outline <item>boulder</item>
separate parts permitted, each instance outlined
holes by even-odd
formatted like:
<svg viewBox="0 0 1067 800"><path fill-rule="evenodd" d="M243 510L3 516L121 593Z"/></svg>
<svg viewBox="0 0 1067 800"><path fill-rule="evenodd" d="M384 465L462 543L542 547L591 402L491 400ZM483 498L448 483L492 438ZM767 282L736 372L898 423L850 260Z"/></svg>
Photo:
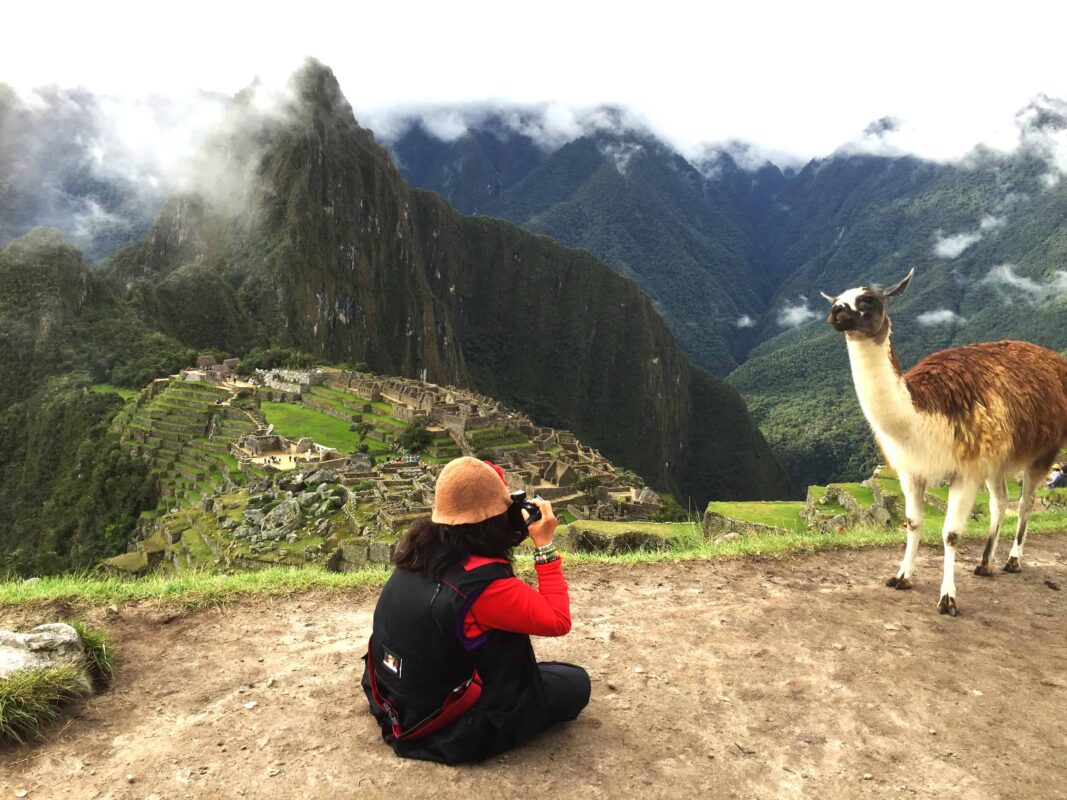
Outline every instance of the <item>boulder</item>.
<svg viewBox="0 0 1067 800"><path fill-rule="evenodd" d="M323 469L318 471L309 477L306 481L307 486L316 486L325 483L336 483L339 479L336 473L330 470Z"/></svg>
<svg viewBox="0 0 1067 800"><path fill-rule="evenodd" d="M271 535L279 534L283 535L300 527L303 521L303 515L300 505L297 500L290 498L281 503L269 512L263 520L262 527L263 531Z"/></svg>
<svg viewBox="0 0 1067 800"><path fill-rule="evenodd" d="M256 527L261 526L268 512L262 510L257 508L249 508L245 510L245 522L244 524Z"/></svg>
<svg viewBox="0 0 1067 800"><path fill-rule="evenodd" d="M19 670L32 669L55 666L80 665L84 657L84 646L78 633L72 626L61 623L52 623L38 626L28 633L17 633L0 629L0 680Z"/></svg>

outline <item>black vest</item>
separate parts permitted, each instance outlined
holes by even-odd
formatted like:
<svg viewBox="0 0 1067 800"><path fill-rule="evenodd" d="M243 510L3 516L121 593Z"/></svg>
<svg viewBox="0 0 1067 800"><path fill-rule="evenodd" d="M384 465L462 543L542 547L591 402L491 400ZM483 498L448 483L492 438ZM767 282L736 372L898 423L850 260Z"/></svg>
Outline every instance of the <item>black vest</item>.
<svg viewBox="0 0 1067 800"><path fill-rule="evenodd" d="M545 708L543 688L529 636L494 629L470 640L464 634L464 619L473 604L492 581L513 576L508 564L492 563L468 571L456 566L437 583L418 573L395 569L381 592L375 611L372 638L362 682L373 714L381 726L383 738L401 756L451 763L483 759L504 751L542 727ZM411 731L438 711L447 697L473 677L476 672L483 686L477 702L460 716L429 735L413 740L398 739L394 734L394 722L404 731ZM371 686L371 668L379 696L386 701L387 709L375 702Z"/></svg>

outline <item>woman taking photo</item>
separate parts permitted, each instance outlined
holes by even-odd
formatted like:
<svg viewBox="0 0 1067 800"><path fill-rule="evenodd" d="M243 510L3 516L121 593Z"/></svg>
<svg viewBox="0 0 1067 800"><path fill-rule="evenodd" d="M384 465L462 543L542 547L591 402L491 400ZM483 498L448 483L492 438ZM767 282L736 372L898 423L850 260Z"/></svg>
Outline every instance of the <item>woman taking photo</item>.
<svg viewBox="0 0 1067 800"><path fill-rule="evenodd" d="M521 502L510 495L501 470L490 463L466 456L448 463L437 479L432 517L415 523L397 547L394 570L377 602L362 684L385 741L401 756L450 763L480 760L496 755L527 739L554 722L574 720L588 702L591 684L585 670L569 664L536 661L529 635L563 636L571 627L568 589L552 539L557 523L549 502L534 500L541 519L527 523ZM538 585L536 590L514 576L511 550L528 535L533 539Z"/></svg>

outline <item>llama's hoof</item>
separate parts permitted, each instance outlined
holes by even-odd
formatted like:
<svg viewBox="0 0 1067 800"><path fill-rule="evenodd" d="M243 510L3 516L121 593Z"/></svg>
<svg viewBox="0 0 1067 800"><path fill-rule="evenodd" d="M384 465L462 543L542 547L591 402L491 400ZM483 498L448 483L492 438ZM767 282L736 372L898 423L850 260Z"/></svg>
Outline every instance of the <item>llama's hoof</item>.
<svg viewBox="0 0 1067 800"><path fill-rule="evenodd" d="M939 606L938 607L939 613L948 615L954 617L958 616L958 609L956 601L954 597L947 595L945 595L940 598Z"/></svg>
<svg viewBox="0 0 1067 800"><path fill-rule="evenodd" d="M894 576L886 580L885 585L888 587L900 590L912 589L912 582L907 578Z"/></svg>
<svg viewBox="0 0 1067 800"><path fill-rule="evenodd" d="M993 571L987 562L981 562L974 570L974 575L978 576L991 577L994 575Z"/></svg>
<svg viewBox="0 0 1067 800"><path fill-rule="evenodd" d="M1003 567L1003 571L1009 573L1017 573L1021 571L1021 565L1017 557L1010 557Z"/></svg>

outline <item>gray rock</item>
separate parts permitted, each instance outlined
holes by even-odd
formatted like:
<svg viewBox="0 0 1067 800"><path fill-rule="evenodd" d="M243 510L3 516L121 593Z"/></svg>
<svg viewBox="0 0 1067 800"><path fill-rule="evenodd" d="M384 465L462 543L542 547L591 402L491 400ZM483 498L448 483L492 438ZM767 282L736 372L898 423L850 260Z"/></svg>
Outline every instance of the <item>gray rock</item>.
<svg viewBox="0 0 1067 800"><path fill-rule="evenodd" d="M308 486L317 486L326 483L335 483L339 480L337 474L330 470L324 470L326 469L318 471L307 479L306 482Z"/></svg>
<svg viewBox="0 0 1067 800"><path fill-rule="evenodd" d="M80 664L84 656L84 646L78 633L72 626L61 623L53 623L38 626L28 633L17 633L0 629L0 678L4 678L19 670L65 665Z"/></svg>
<svg viewBox="0 0 1067 800"><path fill-rule="evenodd" d="M295 542L299 538L297 533L293 532L286 535L285 540L289 543Z"/></svg>
<svg viewBox="0 0 1067 800"><path fill-rule="evenodd" d="M263 532L272 534L279 533L283 535L300 527L303 521L303 514L299 503L294 499L288 499L277 506L269 512L263 520L262 526Z"/></svg>
<svg viewBox="0 0 1067 800"><path fill-rule="evenodd" d="M316 492L308 491L301 494L298 499L302 507L307 508L320 499L320 497Z"/></svg>
<svg viewBox="0 0 1067 800"><path fill-rule="evenodd" d="M253 526L261 526L265 517L267 516L267 512L257 508L247 508L244 515L246 523Z"/></svg>
<svg viewBox="0 0 1067 800"><path fill-rule="evenodd" d="M337 496L335 495L330 497L329 501L329 506L335 509L339 509L343 507L345 501L343 497Z"/></svg>

